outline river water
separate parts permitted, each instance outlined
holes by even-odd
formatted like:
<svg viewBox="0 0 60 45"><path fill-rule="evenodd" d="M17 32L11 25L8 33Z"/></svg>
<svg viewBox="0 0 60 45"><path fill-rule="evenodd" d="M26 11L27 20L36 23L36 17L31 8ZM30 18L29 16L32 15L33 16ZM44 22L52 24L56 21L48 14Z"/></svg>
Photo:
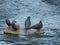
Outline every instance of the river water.
<svg viewBox="0 0 60 45"><path fill-rule="evenodd" d="M0 45L60 45L60 34L59 36L60 32L60 2L59 4L60 0L0 0ZM5 19L7 18L11 20L12 22L12 20L16 20L18 24L19 23L21 25L21 29L24 29L24 23L26 19L28 16L31 16L31 24L32 22L31 26L37 23L41 20L43 22L43 26L42 31L46 32L41 36L42 35L26 35L28 36L24 35L15 36L17 35L9 35L3 34L4 29L6 28Z"/></svg>

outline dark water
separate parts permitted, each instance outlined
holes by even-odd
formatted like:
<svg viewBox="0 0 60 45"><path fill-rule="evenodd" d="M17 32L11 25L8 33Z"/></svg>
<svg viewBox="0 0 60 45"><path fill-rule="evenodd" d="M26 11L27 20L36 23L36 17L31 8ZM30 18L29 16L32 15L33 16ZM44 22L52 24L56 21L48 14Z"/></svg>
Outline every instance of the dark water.
<svg viewBox="0 0 60 45"><path fill-rule="evenodd" d="M0 0L0 45L60 45L60 2L59 4L60 0ZM31 20L32 24L33 25L37 23L38 23L41 19L44 25L42 29L45 33L41 35L17 35L19 36L15 35L9 35L3 34L3 30L6 28L5 19L7 18L11 20L12 22L12 20L16 20L18 24L19 23L21 25L21 29L25 28L24 27L24 22L28 16L31 16Z"/></svg>

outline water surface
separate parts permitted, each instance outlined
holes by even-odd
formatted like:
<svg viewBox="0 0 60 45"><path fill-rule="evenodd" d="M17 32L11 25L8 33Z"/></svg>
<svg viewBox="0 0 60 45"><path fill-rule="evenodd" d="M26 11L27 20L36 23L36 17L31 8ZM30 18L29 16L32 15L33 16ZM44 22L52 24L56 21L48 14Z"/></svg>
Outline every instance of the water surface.
<svg viewBox="0 0 60 45"><path fill-rule="evenodd" d="M59 4L60 1L58 0L52 0L54 1L50 0L52 1L48 0L0 0L0 44L3 45L60 45L60 34L59 36L60 32L60 2ZM21 29L24 29L24 23L26 19L28 16L31 16L31 24L32 22L31 26L37 23L41 20L42 20L43 24L44 25L42 29L45 33L42 35L26 35L28 36L22 35L17 36L15 35L9 35L3 34L3 30L8 26L5 24L5 19L7 18L11 20L12 22L12 20L16 20L18 24L19 23L21 25Z"/></svg>

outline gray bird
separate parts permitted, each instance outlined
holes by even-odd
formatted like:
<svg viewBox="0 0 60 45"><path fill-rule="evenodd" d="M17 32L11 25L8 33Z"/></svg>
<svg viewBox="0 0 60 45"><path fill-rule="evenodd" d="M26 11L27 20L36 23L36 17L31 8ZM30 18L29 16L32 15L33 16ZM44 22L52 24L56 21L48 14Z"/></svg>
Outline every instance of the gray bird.
<svg viewBox="0 0 60 45"><path fill-rule="evenodd" d="M25 22L25 27L26 31L31 25L31 23L30 18L32 17L28 16Z"/></svg>

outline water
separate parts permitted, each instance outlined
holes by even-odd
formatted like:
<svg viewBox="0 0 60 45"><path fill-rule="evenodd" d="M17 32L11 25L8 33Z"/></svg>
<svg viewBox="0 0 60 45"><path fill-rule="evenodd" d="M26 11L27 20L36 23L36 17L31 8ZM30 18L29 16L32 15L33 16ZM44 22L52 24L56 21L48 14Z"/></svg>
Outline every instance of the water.
<svg viewBox="0 0 60 45"><path fill-rule="evenodd" d="M0 0L0 44L3 45L60 45L60 34L59 36L60 32L60 2L59 4L60 1L58 0ZM32 24L31 26L37 23L41 20L42 20L43 24L44 25L42 29L45 33L42 35L26 35L28 36L24 35L18 35L20 36L12 35L7 35L3 34L3 30L6 28L5 19L7 18L11 20L12 22L12 20L16 20L18 24L19 23L21 25L21 29L24 29L24 23L26 19L28 16L31 16L31 20Z"/></svg>

